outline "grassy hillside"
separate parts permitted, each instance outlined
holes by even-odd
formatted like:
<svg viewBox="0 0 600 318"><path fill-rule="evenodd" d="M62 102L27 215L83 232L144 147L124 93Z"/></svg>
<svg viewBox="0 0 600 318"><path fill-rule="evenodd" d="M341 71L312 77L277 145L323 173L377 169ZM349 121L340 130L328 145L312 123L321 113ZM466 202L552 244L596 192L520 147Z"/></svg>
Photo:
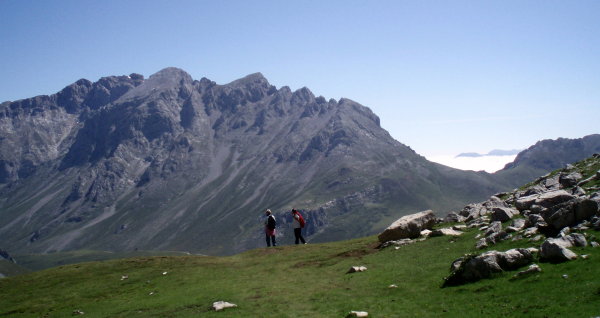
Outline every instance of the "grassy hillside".
<svg viewBox="0 0 600 318"><path fill-rule="evenodd" d="M68 317L76 310L84 312L86 317L344 317L351 310L368 311L370 317L590 317L600 315L600 248L574 248L575 253L586 254L590 257L560 264L539 263L543 272L518 280L509 280L514 273L506 272L493 278L458 287L440 288L444 276L448 275L451 262L466 253L474 251L475 235L480 231L473 229L458 238L438 237L399 248L374 249L378 241L373 237L331 243L256 249L238 255L225 257L181 256L143 257L69 265L0 280L0 317ZM238 307L219 312L210 311L211 303L220 300L236 303ZM508 242L493 246L497 250L506 250L513 247L539 246L539 243ZM363 265L369 268L363 273L346 274L349 266ZM399 288L387 288L391 284L396 284ZM122 275L128 275L128 279L122 280Z"/></svg>

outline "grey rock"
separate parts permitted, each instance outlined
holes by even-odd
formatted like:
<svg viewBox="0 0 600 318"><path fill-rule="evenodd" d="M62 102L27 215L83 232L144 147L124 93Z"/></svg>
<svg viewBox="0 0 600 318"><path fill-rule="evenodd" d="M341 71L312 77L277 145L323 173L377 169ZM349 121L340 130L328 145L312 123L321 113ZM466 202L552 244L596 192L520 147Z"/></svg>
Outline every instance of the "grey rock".
<svg viewBox="0 0 600 318"><path fill-rule="evenodd" d="M513 219L511 226L517 229L517 230L521 230L525 228L527 220L526 220L522 218L516 218L518 219Z"/></svg>
<svg viewBox="0 0 600 318"><path fill-rule="evenodd" d="M574 246L579 247L586 247L587 245L587 241L584 235L579 233L573 233L569 235L568 234L568 239L571 241Z"/></svg>
<svg viewBox="0 0 600 318"><path fill-rule="evenodd" d="M224 301L216 301L218 302L214 302L212 306L213 310L217 311L221 311L228 308L234 308L238 306L235 304Z"/></svg>
<svg viewBox="0 0 600 318"><path fill-rule="evenodd" d="M494 273L498 273L504 271L513 270L531 263L533 260L533 255L528 249L512 249L505 252L489 251L479 255L464 257L453 262L451 269L451 274L445 278L444 286L453 286L475 281L492 276Z"/></svg>
<svg viewBox="0 0 600 318"><path fill-rule="evenodd" d="M574 187L571 193L575 196L581 197L586 195L586 191L583 188L579 187Z"/></svg>
<svg viewBox="0 0 600 318"><path fill-rule="evenodd" d="M597 241L592 241L590 244L591 246L595 248L600 246L600 243L596 242Z"/></svg>
<svg viewBox="0 0 600 318"><path fill-rule="evenodd" d="M353 266L346 272L348 273L352 273L363 272L367 270L367 267L363 266Z"/></svg>
<svg viewBox="0 0 600 318"><path fill-rule="evenodd" d="M571 187L577 185L578 181L582 179L582 175L578 172L564 172L559 174L559 183L564 187Z"/></svg>
<svg viewBox="0 0 600 318"><path fill-rule="evenodd" d="M431 237L444 236L459 236L463 234L463 232L455 230L452 228L440 228L442 229L437 229L432 231L430 235Z"/></svg>
<svg viewBox="0 0 600 318"><path fill-rule="evenodd" d="M569 201L576 197L564 190L557 190L541 194L535 201L535 204L547 208L555 205L561 203Z"/></svg>
<svg viewBox="0 0 600 318"><path fill-rule="evenodd" d="M505 207L494 207L491 216L491 220L493 221L497 221L504 222L510 220L513 216L518 214L518 211L514 209Z"/></svg>
<svg viewBox="0 0 600 318"><path fill-rule="evenodd" d="M466 217L454 212L452 212L448 214L445 219L445 222L452 223L460 223L465 221L466 219Z"/></svg>
<svg viewBox="0 0 600 318"><path fill-rule="evenodd" d="M435 216L431 210L425 211L410 215L405 216L395 221L385 230L378 236L379 242L384 242L392 240L396 240L406 238L415 238L419 237L421 231L425 229L431 229L435 223Z"/></svg>
<svg viewBox="0 0 600 318"><path fill-rule="evenodd" d="M368 317L368 312L364 311L350 311L346 317Z"/></svg>
<svg viewBox="0 0 600 318"><path fill-rule="evenodd" d="M542 271L540 267L536 264L531 264L526 270L518 272L518 273L514 275L511 279L514 280L514 279L518 279L530 276L536 273L538 273Z"/></svg>
<svg viewBox="0 0 600 318"><path fill-rule="evenodd" d="M540 259L545 261L556 262L562 262L575 259L577 258L577 254L568 249L573 246L572 242L568 239L564 238L550 238L544 241L540 247Z"/></svg>
<svg viewBox="0 0 600 318"><path fill-rule="evenodd" d="M528 237L530 237L539 233L539 229L536 227L531 227L524 230L523 236Z"/></svg>
<svg viewBox="0 0 600 318"><path fill-rule="evenodd" d="M487 237L491 235L499 232L502 231L502 225L500 221L495 221L491 223L490 223L489 227L485 229L485 234L483 234Z"/></svg>

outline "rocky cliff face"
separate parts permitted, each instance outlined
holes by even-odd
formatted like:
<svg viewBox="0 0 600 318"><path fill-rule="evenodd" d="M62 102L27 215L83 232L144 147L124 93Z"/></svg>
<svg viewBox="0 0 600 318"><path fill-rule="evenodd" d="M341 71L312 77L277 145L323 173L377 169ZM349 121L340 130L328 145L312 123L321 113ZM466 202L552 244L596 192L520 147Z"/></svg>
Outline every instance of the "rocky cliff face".
<svg viewBox="0 0 600 318"><path fill-rule="evenodd" d="M8 251L44 252L85 248L115 250L145 249L188 250L197 252L227 254L262 245L262 211L270 207L281 221L280 234L289 236L288 214L292 207L301 209L307 218L309 239L315 241L342 239L375 233L398 216L425 209L448 211L509 187L496 182L490 174L459 171L429 162L406 146L394 140L379 124L379 118L368 108L348 99L334 100L316 96L306 87L293 92L287 87L275 88L259 72L220 86L205 78L198 81L180 69L167 68L145 79L140 75L105 77L96 82L80 80L54 95L2 103L0 107L0 240Z"/></svg>

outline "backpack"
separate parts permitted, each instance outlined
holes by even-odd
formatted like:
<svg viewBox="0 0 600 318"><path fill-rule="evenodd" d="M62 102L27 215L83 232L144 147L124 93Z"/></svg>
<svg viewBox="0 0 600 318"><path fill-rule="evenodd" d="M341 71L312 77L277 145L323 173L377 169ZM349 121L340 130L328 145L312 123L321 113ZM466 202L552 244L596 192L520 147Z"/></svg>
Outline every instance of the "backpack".
<svg viewBox="0 0 600 318"><path fill-rule="evenodd" d="M297 214L299 218L298 219L299 223L302 229L303 228L305 227L305 220L299 212Z"/></svg>
<svg viewBox="0 0 600 318"><path fill-rule="evenodd" d="M272 230L275 229L276 225L276 221L273 215L269 215L267 222L267 227Z"/></svg>

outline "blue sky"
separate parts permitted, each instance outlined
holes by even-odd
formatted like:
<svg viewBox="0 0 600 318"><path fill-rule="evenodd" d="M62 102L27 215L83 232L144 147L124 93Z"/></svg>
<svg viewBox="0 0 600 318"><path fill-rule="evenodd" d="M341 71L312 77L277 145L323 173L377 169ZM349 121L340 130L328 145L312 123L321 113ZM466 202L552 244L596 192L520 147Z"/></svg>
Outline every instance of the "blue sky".
<svg viewBox="0 0 600 318"><path fill-rule="evenodd" d="M0 102L53 93L83 77L96 82L102 76L138 73L148 76L167 66L181 67L197 79L205 77L222 84L255 72L262 72L274 86L308 87L317 95L333 98L347 97L371 108L381 119L382 126L396 139L426 156L457 154L463 152L487 152L493 149L525 148L542 139L577 138L600 131L600 1L257 1L57 1L0 0Z"/></svg>

